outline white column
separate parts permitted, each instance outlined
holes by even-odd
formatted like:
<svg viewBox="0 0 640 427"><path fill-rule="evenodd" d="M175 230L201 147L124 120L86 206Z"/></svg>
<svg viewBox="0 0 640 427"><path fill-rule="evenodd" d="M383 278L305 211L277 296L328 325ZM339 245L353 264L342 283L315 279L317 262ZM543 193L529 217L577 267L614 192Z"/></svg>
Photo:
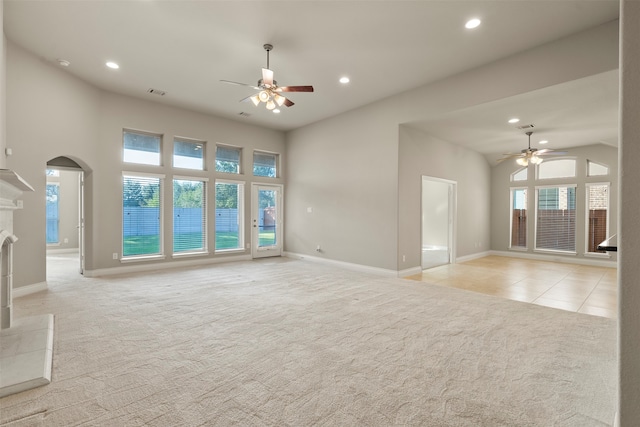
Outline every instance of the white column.
<svg viewBox="0 0 640 427"><path fill-rule="evenodd" d="M640 181L640 0L621 0L620 21L620 144L619 148L620 182L620 214L618 242L619 318L619 411L618 415L619 425L623 427L637 426L640 419Z"/></svg>

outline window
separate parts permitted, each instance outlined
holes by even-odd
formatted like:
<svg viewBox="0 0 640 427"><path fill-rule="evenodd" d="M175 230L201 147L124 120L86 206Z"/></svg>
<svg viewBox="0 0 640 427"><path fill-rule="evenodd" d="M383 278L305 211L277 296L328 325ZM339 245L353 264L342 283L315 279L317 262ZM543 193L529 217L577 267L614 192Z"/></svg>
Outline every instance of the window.
<svg viewBox="0 0 640 427"><path fill-rule="evenodd" d="M59 183L46 183L46 244L59 244Z"/></svg>
<svg viewBox="0 0 640 427"><path fill-rule="evenodd" d="M587 176L604 176L609 174L609 168L605 165L601 164L591 161L587 160Z"/></svg>
<svg viewBox="0 0 640 427"><path fill-rule="evenodd" d="M124 131L123 135L124 145L124 154L123 158L124 162L151 165L160 165L160 154L161 136L157 135L147 134L128 131Z"/></svg>
<svg viewBox="0 0 640 427"><path fill-rule="evenodd" d="M202 180L180 179L173 179L173 253L198 252L206 251L206 183Z"/></svg>
<svg viewBox="0 0 640 427"><path fill-rule="evenodd" d="M253 158L253 175L255 176L270 177L275 178L277 175L277 163L278 155L276 154L267 153L254 151Z"/></svg>
<svg viewBox="0 0 640 427"><path fill-rule="evenodd" d="M598 251L597 246L608 237L609 187L609 183L604 184L586 184L587 221L587 253L606 253L606 251Z"/></svg>
<svg viewBox="0 0 640 427"><path fill-rule="evenodd" d="M511 211L511 248L527 248L527 214L527 189L525 188L511 189L512 206Z"/></svg>
<svg viewBox="0 0 640 427"><path fill-rule="evenodd" d="M241 149L236 147L221 146L219 144L216 148L216 171L230 173L239 174L240 172Z"/></svg>
<svg viewBox="0 0 640 427"><path fill-rule="evenodd" d="M536 237L535 245L537 249L560 251L575 252L575 235L576 215L575 186L561 186L557 187L537 188Z"/></svg>
<svg viewBox="0 0 640 427"><path fill-rule="evenodd" d="M537 166L538 174L538 179L548 179L572 177L576 176L576 159L558 159L556 160L546 160Z"/></svg>
<svg viewBox="0 0 640 427"><path fill-rule="evenodd" d="M175 139L174 142L173 165L174 167L187 169L204 170L204 142L191 141Z"/></svg>
<svg viewBox="0 0 640 427"><path fill-rule="evenodd" d="M235 182L225 181L217 181L215 185L215 195L216 199L215 216L215 251L237 249L244 249L243 224L243 218L244 184Z"/></svg>
<svg viewBox="0 0 640 427"><path fill-rule="evenodd" d="M124 174L123 179L123 248L122 253L123 257L161 255L163 250L162 233L162 189L163 177L148 175L134 175Z"/></svg>
<svg viewBox="0 0 640 427"><path fill-rule="evenodd" d="M514 181L526 181L528 178L528 169L529 168L525 167L515 172L511 175L511 180Z"/></svg>

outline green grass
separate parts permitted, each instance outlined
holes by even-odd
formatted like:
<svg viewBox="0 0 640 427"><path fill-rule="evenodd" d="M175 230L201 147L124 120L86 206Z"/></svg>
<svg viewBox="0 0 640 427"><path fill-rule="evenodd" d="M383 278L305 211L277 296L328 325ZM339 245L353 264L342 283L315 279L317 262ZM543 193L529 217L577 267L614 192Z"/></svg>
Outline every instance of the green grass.
<svg viewBox="0 0 640 427"><path fill-rule="evenodd" d="M160 253L159 236L130 236L125 238L123 248L123 256L152 255ZM238 233L230 232L217 232L215 238L215 250L233 249L238 248ZM182 234L179 246L175 252L181 251L196 250L202 248L202 237L201 233ZM259 233L259 246L270 246L276 244L276 238L275 231L270 230Z"/></svg>

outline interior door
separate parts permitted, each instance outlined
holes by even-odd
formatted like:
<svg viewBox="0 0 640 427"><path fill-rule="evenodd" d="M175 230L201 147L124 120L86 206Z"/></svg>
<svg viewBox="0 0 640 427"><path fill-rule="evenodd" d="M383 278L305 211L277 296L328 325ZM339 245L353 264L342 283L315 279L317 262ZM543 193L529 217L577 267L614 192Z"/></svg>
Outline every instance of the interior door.
<svg viewBox="0 0 640 427"><path fill-rule="evenodd" d="M427 269L453 262L454 246L455 200L455 182L422 176L422 244L421 263L422 269Z"/></svg>
<svg viewBox="0 0 640 427"><path fill-rule="evenodd" d="M252 251L252 257L256 258L280 256L282 252L282 186L278 185L274 185L252 184Z"/></svg>

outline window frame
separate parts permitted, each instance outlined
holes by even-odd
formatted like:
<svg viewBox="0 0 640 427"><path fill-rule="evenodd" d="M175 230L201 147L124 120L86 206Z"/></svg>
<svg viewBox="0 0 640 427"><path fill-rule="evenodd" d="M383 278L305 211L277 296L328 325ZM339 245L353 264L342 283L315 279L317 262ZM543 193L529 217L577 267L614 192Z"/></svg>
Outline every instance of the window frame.
<svg viewBox="0 0 640 427"><path fill-rule="evenodd" d="M541 163L536 166L535 175L535 179L538 181L563 180L577 180L578 166L576 157L561 157L559 158L550 159L546 159ZM540 176L540 168L544 166L545 167L552 163L559 161L573 161L573 175L564 176L544 177L544 178Z"/></svg>
<svg viewBox="0 0 640 427"><path fill-rule="evenodd" d="M207 196L209 179L206 177L180 176L174 175L172 178L172 237L173 244L172 249L172 257L179 257L209 254L208 245L208 200ZM175 194L175 181L187 181L200 182L203 184L202 217L203 222L202 225L203 235L202 239L203 243L203 247L197 249L180 251L176 251L175 246L176 242L175 221L175 210L176 208L174 200Z"/></svg>
<svg viewBox="0 0 640 427"><path fill-rule="evenodd" d="M164 201L165 175L161 174L127 171L122 171L121 186L122 190L121 197L121 219L122 223L121 230L121 251L120 262L125 262L151 260L165 259L164 242ZM152 254L143 254L129 255L125 256L124 251L124 230L125 226L123 217L125 208L124 201L124 183L126 177L153 179L158 179L159 185L159 207L159 252Z"/></svg>
<svg viewBox="0 0 640 427"><path fill-rule="evenodd" d="M123 164L130 165L138 165L148 167L163 167L163 143L164 135L162 134L138 130L131 129L127 128L123 128L122 133L122 157L121 157ZM154 137L158 138L158 164L152 163L133 162L125 160L125 133Z"/></svg>
<svg viewBox="0 0 640 427"><path fill-rule="evenodd" d="M562 254L567 255L577 255L577 228L578 202L578 186L574 183L560 183L562 184L550 185L545 185L535 186L535 210L534 247L533 245L534 252ZM549 189L552 188L574 188L575 201L574 203L575 217L573 251L560 249L538 248L538 235L539 219L538 215L539 209L539 190L544 189Z"/></svg>
<svg viewBox="0 0 640 427"><path fill-rule="evenodd" d="M610 258L610 254L607 252L589 252L589 219L590 211L589 207L590 199L590 187L595 186L607 186L607 198L606 221L606 238L610 237L610 225L611 203L611 182L589 182L585 184L585 241L584 255L591 257L599 257Z"/></svg>
<svg viewBox="0 0 640 427"><path fill-rule="evenodd" d="M221 253L242 252L246 250L245 237L245 190L246 182L237 180L221 179L216 179L214 185L214 206L213 210L214 214L214 253ZM217 229L217 184L238 185L242 193L237 195L238 203L237 211L238 233L238 246L234 248L226 248L218 249L216 242L218 230Z"/></svg>

